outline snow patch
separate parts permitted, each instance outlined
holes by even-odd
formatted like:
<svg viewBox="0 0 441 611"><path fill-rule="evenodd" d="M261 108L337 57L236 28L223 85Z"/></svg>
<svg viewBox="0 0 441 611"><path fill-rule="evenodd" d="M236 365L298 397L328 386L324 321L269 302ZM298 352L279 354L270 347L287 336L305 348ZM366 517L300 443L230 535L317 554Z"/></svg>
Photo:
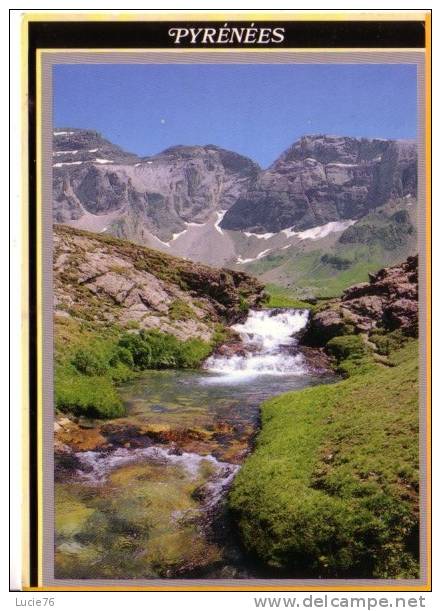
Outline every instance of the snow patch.
<svg viewBox="0 0 441 611"><path fill-rule="evenodd" d="M294 230L294 228L289 228L291 229L285 229L280 232L284 234L287 238L294 237L298 235Z"/></svg>
<svg viewBox="0 0 441 611"><path fill-rule="evenodd" d="M58 167L75 165L79 165L83 163L83 161L75 161L71 162L62 162L56 163L52 166L54 167Z"/></svg>
<svg viewBox="0 0 441 611"><path fill-rule="evenodd" d="M276 233L270 233L260 234L249 232L244 232L244 235L248 237L255 237L259 239L264 239L266 240L278 234Z"/></svg>
<svg viewBox="0 0 441 611"><path fill-rule="evenodd" d="M189 222L185 222L185 225L188 227L202 227L206 225L208 223L201 223Z"/></svg>
<svg viewBox="0 0 441 611"><path fill-rule="evenodd" d="M237 257L237 263L242 264L248 263L251 262L256 261L264 257L267 253L271 251L271 249L265 249L265 250L259 253L256 257L243 259L241 256Z"/></svg>
<svg viewBox="0 0 441 611"><path fill-rule="evenodd" d="M93 161L96 163L101 164L114 163L113 160L98 158L97 158Z"/></svg>
<svg viewBox="0 0 441 611"><path fill-rule="evenodd" d="M53 156L57 156L69 154L75 155L80 151L76 150L65 150L61 151L53 151Z"/></svg>
<svg viewBox="0 0 441 611"><path fill-rule="evenodd" d="M315 227L299 232L294 231L294 228L281 230L288 238L292 237L296 237L301 240L309 239L314 240L320 239L325 237L331 233L343 231L355 223L355 220L348 220L344 221L340 221L330 222L324 225Z"/></svg>
<svg viewBox="0 0 441 611"><path fill-rule="evenodd" d="M157 237L158 236L153 236L158 242L167 247L170 247L170 243L168 242L164 242Z"/></svg>
<svg viewBox="0 0 441 611"><path fill-rule="evenodd" d="M222 235L223 235L223 231L219 226L225 215L227 211L228 210L221 210L216 212L217 218L216 222L214 224L215 229Z"/></svg>
<svg viewBox="0 0 441 611"><path fill-rule="evenodd" d="M75 133L74 131L60 131L56 132L53 132L54 137L55 136L66 135L71 135Z"/></svg>
<svg viewBox="0 0 441 611"><path fill-rule="evenodd" d="M183 231L176 233L175 232L172 236L172 240L170 241L175 241L180 236L186 233L187 229L184 229Z"/></svg>
<svg viewBox="0 0 441 611"><path fill-rule="evenodd" d="M297 237L302 240L307 239L317 240L325 237L331 233L343 231L352 225L357 221L353 220L348 220L346 221L341 221L331 222L326 224L322 226L319 226L297 233Z"/></svg>

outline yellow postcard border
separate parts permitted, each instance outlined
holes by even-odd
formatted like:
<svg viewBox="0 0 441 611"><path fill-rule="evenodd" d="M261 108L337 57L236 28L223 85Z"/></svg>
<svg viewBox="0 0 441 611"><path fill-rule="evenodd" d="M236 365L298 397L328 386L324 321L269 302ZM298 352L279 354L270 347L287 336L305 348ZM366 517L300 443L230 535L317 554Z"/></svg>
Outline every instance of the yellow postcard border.
<svg viewBox="0 0 441 611"><path fill-rule="evenodd" d="M431 12L417 11L388 12L372 11L368 13L344 11L338 13L322 11L307 13L292 11L269 12L263 11L256 12L238 11L190 13L176 11L155 13L151 11L127 13L27 13L22 16L22 47L21 70L22 92L22 168L23 172L22 189L22 213L23 261L22 308L24 315L22 341L23 388L22 422L23 458L22 472L23 480L23 542L22 546L23 562L23 591L60 591L197 591L206 592L229 591L398 591L402 592L431 591L431 366L431 123ZM36 145L37 149L36 170L36 208L37 328L37 379L38 395L37 399L38 515L38 587L29 587L29 519L30 503L28 486L29 476L29 428L28 423L29 393L28 379L29 373L28 281L29 273L28 179L27 104L28 80L27 68L28 52L28 24L35 21L158 21L198 19L204 21L240 19L258 21L286 21L293 20L312 21L353 20L360 21L383 20L424 20L426 28L426 47L420 51L426 53L425 80L426 227L426 370L426 430L427 434L426 453L427 477L427 583L420 585L327 585L271 586L267 585L237 586L212 585L202 586L170 586L166 585L150 586L43 586L43 474L42 461L43 455L42 336L42 198L41 55L42 49L36 50ZM406 51L406 49L333 49L329 48L313 49L283 48L284 52L324 52L377 51L381 52ZM153 51L149 49L71 49L75 52L132 52ZM212 51L219 52L232 52L228 49L185 49L186 52ZM69 52L70 49L44 49L44 52ZM256 52L256 49L234 49L234 52ZM173 51L168 48L154 51ZM265 52L277 50L267 48Z"/></svg>

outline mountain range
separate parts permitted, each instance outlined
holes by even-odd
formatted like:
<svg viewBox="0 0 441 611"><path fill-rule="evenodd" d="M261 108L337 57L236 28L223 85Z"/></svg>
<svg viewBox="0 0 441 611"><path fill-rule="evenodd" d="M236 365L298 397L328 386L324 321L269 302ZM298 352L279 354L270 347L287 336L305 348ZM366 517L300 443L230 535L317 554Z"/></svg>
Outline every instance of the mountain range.
<svg viewBox="0 0 441 611"><path fill-rule="evenodd" d="M263 169L251 159L214 145L196 146L174 146L150 157L141 157L124 151L93 130L55 128L53 135L53 222L126 239L198 262L250 271L267 283L304 297L333 295L350 284L365 280L368 272L399 261L416 251L417 149L414 141L356 138L325 135L304 136L281 154L269 168Z"/></svg>

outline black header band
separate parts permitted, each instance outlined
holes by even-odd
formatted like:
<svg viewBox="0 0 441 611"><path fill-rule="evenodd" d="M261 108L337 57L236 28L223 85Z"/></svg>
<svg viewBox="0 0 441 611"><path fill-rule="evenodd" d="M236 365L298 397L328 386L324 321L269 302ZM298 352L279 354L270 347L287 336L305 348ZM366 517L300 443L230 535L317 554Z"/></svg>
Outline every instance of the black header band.
<svg viewBox="0 0 441 611"><path fill-rule="evenodd" d="M164 22L135 21L131 22L114 21L100 22L82 21L52 22L29 22L29 48L134 48L234 48L380 48L425 48L425 21L295 21L283 22L239 21L229 20L217 22L198 21ZM256 36L237 42L237 36L229 37L225 30L233 28L284 30L283 41L275 41L262 37L264 42L259 43ZM223 30L224 35L215 37L216 42L211 42L212 36L201 43L201 35L192 43L190 35L176 44L176 38L169 34L170 29L180 28L197 30L210 28L218 33Z"/></svg>

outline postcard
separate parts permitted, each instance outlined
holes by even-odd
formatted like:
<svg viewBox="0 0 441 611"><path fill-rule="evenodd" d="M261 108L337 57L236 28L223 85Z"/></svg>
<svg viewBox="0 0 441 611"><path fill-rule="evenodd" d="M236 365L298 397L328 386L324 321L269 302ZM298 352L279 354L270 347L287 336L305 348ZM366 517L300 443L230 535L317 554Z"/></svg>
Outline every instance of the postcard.
<svg viewBox="0 0 441 611"><path fill-rule="evenodd" d="M23 28L27 127L25 131L29 290L27 402L25 406L27 492L23 588L48 589L294 590L299 589L428 590L430 581L430 13L367 13L302 16L277 13L165 15L27 15Z"/></svg>

